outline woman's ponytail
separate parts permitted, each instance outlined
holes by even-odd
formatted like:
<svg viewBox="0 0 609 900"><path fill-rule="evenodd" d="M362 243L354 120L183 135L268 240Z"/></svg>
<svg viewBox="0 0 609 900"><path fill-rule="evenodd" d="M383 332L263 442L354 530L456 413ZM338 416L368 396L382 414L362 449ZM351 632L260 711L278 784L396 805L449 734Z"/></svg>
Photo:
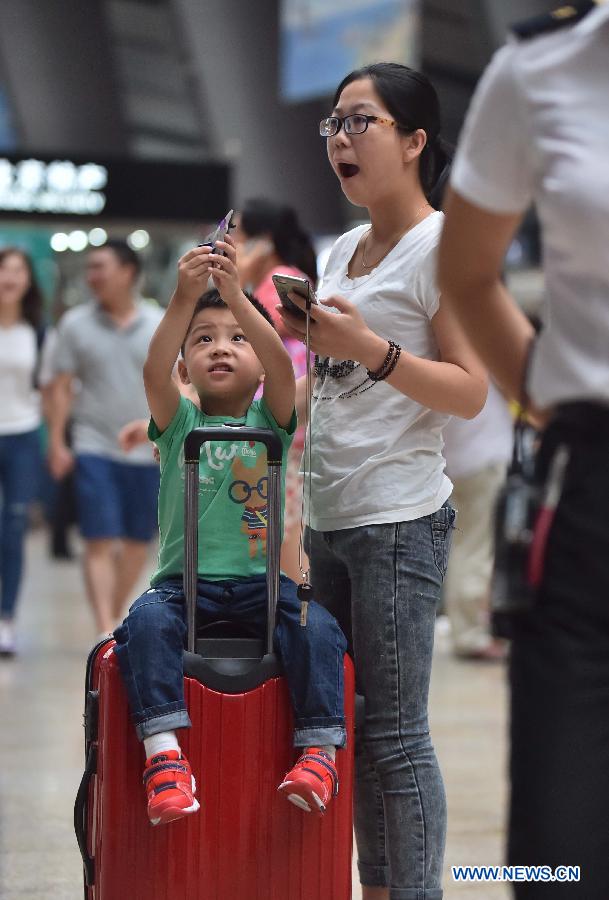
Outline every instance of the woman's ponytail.
<svg viewBox="0 0 609 900"><path fill-rule="evenodd" d="M442 138L438 136L430 147L431 161L427 184L421 179L425 193L431 206L438 210L442 210L445 189L449 179L454 151L453 147Z"/></svg>

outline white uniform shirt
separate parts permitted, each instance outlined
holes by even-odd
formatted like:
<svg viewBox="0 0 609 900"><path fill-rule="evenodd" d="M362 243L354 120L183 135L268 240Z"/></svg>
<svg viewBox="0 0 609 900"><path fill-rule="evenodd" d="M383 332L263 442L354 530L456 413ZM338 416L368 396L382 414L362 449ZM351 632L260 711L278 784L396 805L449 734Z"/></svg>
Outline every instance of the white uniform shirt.
<svg viewBox="0 0 609 900"><path fill-rule="evenodd" d="M369 382L364 366L353 364L353 370L341 378L330 374L316 378L312 411L312 487L311 526L321 531L411 520L437 511L449 497L453 486L444 473L442 429L448 418L411 400L386 382ZM411 229L371 273L351 280L346 271L360 238L369 226L359 226L339 238L332 249L318 292L320 299L339 294L355 304L371 329L384 338L391 339L418 357L436 360L440 357L430 322L440 306L435 276L436 252L443 220L443 214L435 212ZM330 358L329 363L334 367L341 362Z"/></svg>
<svg viewBox="0 0 609 900"><path fill-rule="evenodd" d="M8 328L0 328L0 435L21 434L34 430L40 425L41 417L39 393L34 389L34 376L38 353L36 332L29 323L20 322Z"/></svg>
<svg viewBox="0 0 609 900"><path fill-rule="evenodd" d="M542 315L543 329L534 353L527 386L533 402L542 408L569 401L585 400L609 403L609 3L592 11L574 26L507 46L497 52L476 90L461 137L450 180L455 191L475 205L498 214L522 213L534 200L542 227L546 296Z"/></svg>

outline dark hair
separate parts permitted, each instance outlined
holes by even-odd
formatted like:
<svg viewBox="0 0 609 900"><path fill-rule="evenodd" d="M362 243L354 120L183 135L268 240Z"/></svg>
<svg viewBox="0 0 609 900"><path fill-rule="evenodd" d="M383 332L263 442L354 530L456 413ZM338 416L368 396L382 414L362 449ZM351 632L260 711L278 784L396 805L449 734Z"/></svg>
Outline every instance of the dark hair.
<svg viewBox="0 0 609 900"><path fill-rule="evenodd" d="M30 280L30 284L22 299L22 317L26 321L36 330L40 329L42 325L43 309L43 297L38 284L30 257L25 251L15 246L5 247L0 250L0 265L2 265L7 258L13 255L17 255L21 257L28 271Z"/></svg>
<svg viewBox="0 0 609 900"><path fill-rule="evenodd" d="M181 348L182 357L184 354L184 350L187 337L190 332L195 318L202 310L210 308L219 309L228 309L229 307L219 294L218 290L214 288L207 291L199 298L196 304L186 333ZM257 311L275 328L275 325L271 316L266 309L256 297L247 291L243 291L245 295Z"/></svg>
<svg viewBox="0 0 609 900"><path fill-rule="evenodd" d="M241 228L250 238L269 233L277 255L283 263L299 268L315 284L317 280L317 268L316 255L309 235L302 229L296 211L288 206L283 206L261 198L254 198L245 202L241 215Z"/></svg>
<svg viewBox="0 0 609 900"><path fill-rule="evenodd" d="M453 150L440 136L441 121L438 96L431 82L425 75L402 64L383 62L365 66L353 71L342 80L334 95L333 106L337 105L343 89L353 81L370 78L377 93L392 116L406 134L420 128L426 132L427 142L419 158L419 177L424 193L433 207L440 208L443 190L448 177Z"/></svg>
<svg viewBox="0 0 609 900"><path fill-rule="evenodd" d="M134 280L140 275L142 268L141 260L137 253L124 241L119 239L109 239L102 246L91 248L90 252L109 249L114 253L118 260L123 265L129 265L133 267L134 271Z"/></svg>

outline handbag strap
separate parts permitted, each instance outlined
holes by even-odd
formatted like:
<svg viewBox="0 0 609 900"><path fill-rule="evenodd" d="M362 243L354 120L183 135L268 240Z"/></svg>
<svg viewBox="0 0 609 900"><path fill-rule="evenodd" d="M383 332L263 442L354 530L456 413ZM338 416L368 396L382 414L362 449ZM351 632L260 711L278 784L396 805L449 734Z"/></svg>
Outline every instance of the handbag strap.
<svg viewBox="0 0 609 900"><path fill-rule="evenodd" d="M516 418L514 425L514 436L512 457L510 469L511 473L522 473L524 468L525 453L524 452L524 437L528 426L527 413L529 408L530 402L527 390L527 383L536 342L536 335L531 340L527 349L520 390L520 394Z"/></svg>

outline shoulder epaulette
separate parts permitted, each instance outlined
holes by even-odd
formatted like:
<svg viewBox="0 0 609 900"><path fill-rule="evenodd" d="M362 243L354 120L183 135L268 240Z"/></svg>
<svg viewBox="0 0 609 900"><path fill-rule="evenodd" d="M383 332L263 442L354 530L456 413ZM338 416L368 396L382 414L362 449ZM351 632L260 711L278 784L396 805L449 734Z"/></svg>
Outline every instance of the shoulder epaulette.
<svg viewBox="0 0 609 900"><path fill-rule="evenodd" d="M555 31L574 24L584 18L590 11L596 7L594 0L582 0L582 2L576 2L563 5L547 13L541 14L512 25L510 30L519 40L525 40Z"/></svg>

